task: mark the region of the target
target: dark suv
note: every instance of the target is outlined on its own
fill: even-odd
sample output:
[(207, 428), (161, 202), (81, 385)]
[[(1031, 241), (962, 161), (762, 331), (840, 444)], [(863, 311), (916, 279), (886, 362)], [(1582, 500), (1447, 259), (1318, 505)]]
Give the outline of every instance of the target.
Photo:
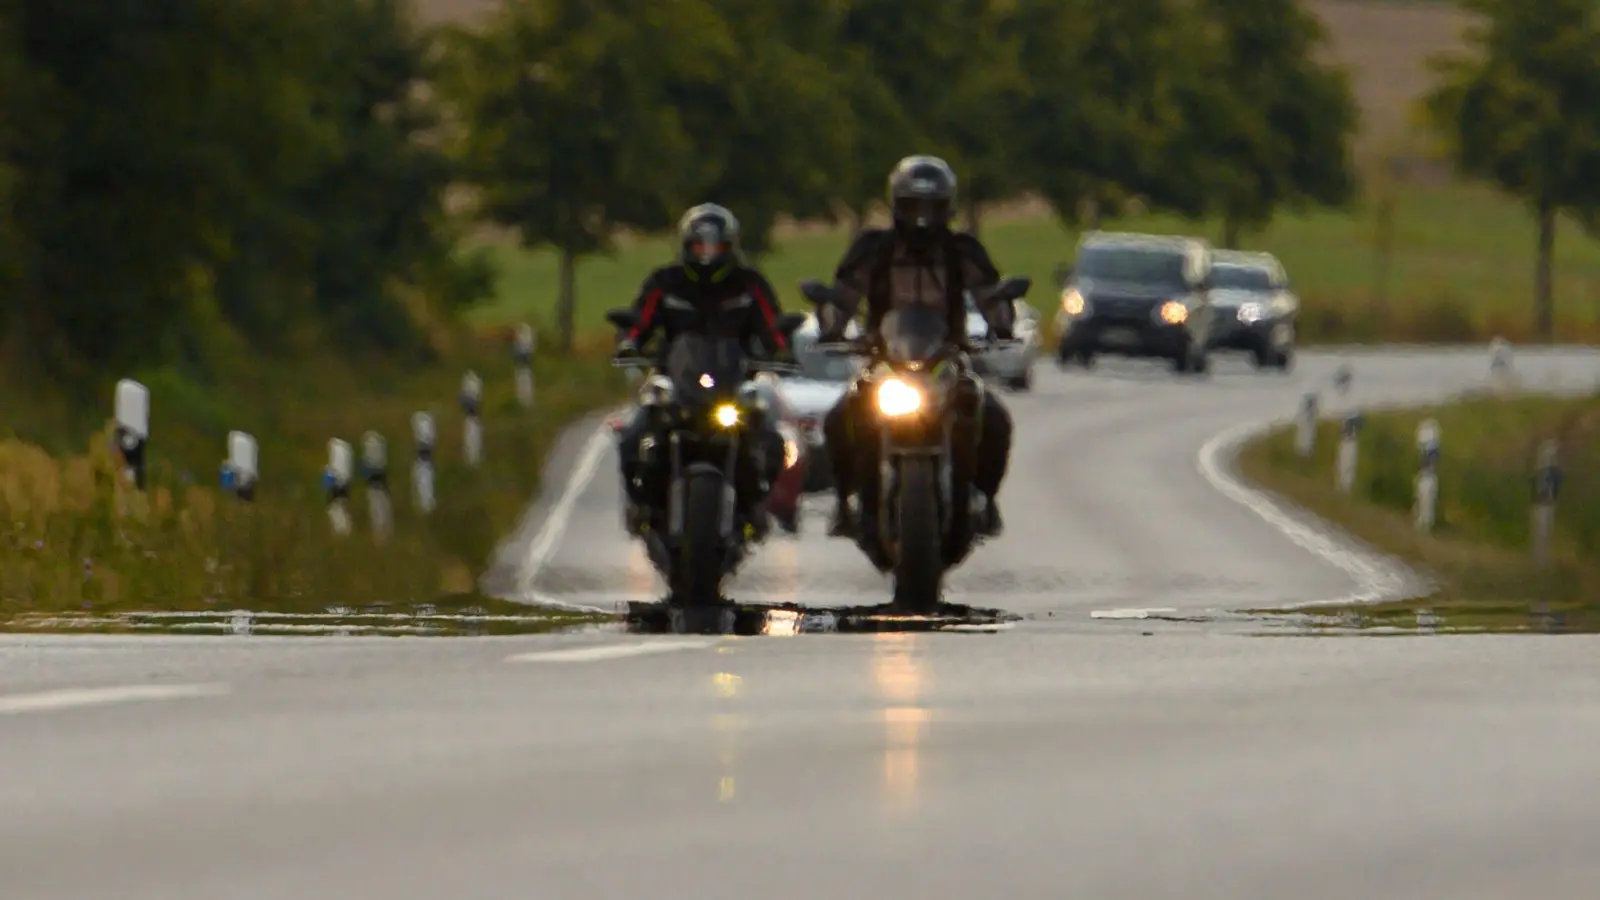
[(1089, 367), (1097, 354), (1105, 353), (1128, 357), (1169, 359), (1177, 373), (1206, 373), (1212, 314), (1209, 298), (1212, 250), (1204, 239), (1140, 234), (1093, 232), (1081, 238), (1074, 263), (1062, 276), (1062, 306), (1056, 320), (1059, 335), (1058, 360), (1063, 366), (1075, 362)]

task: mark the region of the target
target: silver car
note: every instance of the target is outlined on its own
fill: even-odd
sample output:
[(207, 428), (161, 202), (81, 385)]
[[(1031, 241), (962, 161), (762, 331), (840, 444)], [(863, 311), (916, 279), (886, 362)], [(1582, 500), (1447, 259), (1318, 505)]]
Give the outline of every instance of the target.
[[(1013, 300), (1015, 311), (1014, 337), (1022, 343), (1008, 345), (974, 354), (971, 359), (974, 369), (981, 375), (994, 378), (1007, 388), (1019, 391), (1030, 391), (1034, 364), (1039, 354), (1038, 312), (1023, 299)], [(979, 349), (989, 337), (989, 327), (969, 291), (966, 296), (968, 340)]]
[[(832, 488), (832, 470), (822, 426), (823, 420), (861, 370), (863, 362), (856, 358), (825, 355), (812, 349), (819, 335), (819, 327), (814, 314), (793, 335), (796, 360), (802, 370), (799, 374), (784, 376), (778, 385), (785, 401), (797, 417), (807, 445), (809, 460), (805, 473), (804, 490), (808, 492), (824, 491)], [(859, 325), (852, 321), (844, 333), (847, 340), (860, 335)]]
[(1286, 272), (1272, 253), (1217, 250), (1213, 252), (1211, 299), (1217, 315), (1210, 339), (1210, 347), (1219, 350), (1240, 350), (1249, 353), (1256, 368), (1287, 370), (1293, 366), (1299, 300), (1290, 289)]

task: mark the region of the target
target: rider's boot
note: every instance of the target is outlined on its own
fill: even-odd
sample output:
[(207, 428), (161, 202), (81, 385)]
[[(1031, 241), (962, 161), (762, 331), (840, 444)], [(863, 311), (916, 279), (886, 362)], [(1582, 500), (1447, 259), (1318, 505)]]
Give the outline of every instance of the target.
[(831, 537), (853, 537), (856, 532), (856, 524), (849, 505), (848, 495), (843, 490), (837, 490), (836, 495), (835, 508), (833, 513), (828, 532)]
[(972, 503), (971, 521), (973, 529), (977, 534), (987, 537), (997, 537), (1003, 532), (1003, 523), (997, 503), (995, 499), (974, 487), (971, 491)]

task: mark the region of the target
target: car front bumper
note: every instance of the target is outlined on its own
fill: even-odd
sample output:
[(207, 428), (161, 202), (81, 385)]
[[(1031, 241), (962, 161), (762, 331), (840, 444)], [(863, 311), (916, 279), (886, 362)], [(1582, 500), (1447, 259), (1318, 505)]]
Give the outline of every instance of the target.
[(1171, 324), (1162, 322), (1110, 319), (1091, 316), (1060, 323), (1060, 353), (1064, 356), (1079, 352), (1088, 352), (1139, 357), (1172, 357), (1181, 352), (1189, 340), (1190, 332), (1187, 324)]
[(1292, 318), (1273, 318), (1246, 322), (1238, 319), (1236, 314), (1230, 311), (1225, 315), (1218, 315), (1209, 344), (1212, 349), (1254, 351), (1271, 349), (1279, 351), (1294, 345), (1296, 334), (1295, 324)]

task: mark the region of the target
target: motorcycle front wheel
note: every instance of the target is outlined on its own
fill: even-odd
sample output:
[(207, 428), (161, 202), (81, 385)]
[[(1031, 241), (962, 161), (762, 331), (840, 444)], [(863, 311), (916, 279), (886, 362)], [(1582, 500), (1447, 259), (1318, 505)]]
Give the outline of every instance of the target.
[(720, 585), (722, 573), (723, 547), (718, 527), (721, 517), (723, 480), (719, 472), (698, 472), (689, 476), (685, 492), (684, 528), (679, 563), (682, 567), (678, 596), (673, 599), (680, 606), (708, 606), (720, 602)]
[(922, 613), (934, 610), (939, 605), (943, 569), (935, 460), (929, 457), (909, 457), (900, 462), (897, 505), (899, 548), (894, 569), (894, 606), (908, 611)]

